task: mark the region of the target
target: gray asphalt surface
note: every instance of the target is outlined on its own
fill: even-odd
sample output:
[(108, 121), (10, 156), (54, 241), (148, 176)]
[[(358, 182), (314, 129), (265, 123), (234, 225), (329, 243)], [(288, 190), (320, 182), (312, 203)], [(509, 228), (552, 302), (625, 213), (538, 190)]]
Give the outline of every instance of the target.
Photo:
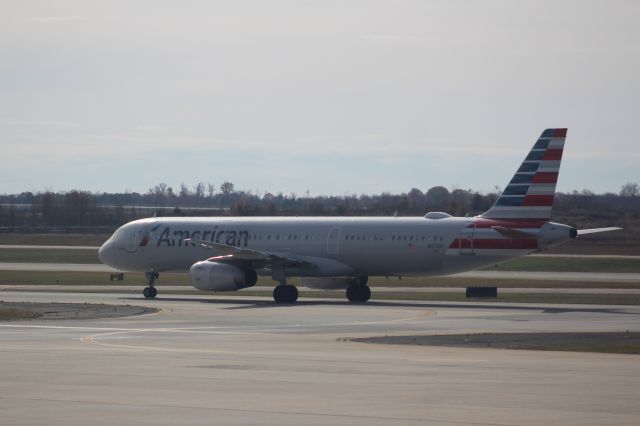
[(266, 298), (229, 298), (222, 296), (170, 296), (150, 301), (124, 294), (73, 294), (5, 292), (1, 296), (8, 301), (85, 302), (152, 306), (161, 309), (159, 313), (118, 319), (14, 322), (0, 324), (0, 406), (3, 424), (94, 425), (132, 424), (159, 425), (251, 424), (256, 425), (417, 425), (529, 425), (552, 424), (575, 425), (637, 425), (640, 420), (640, 369), (637, 356), (622, 355), (383, 345), (348, 342), (345, 338), (390, 335), (507, 332), (635, 331), (639, 328), (640, 308), (632, 307), (396, 302), (377, 302), (357, 306), (341, 301), (310, 299), (292, 306), (276, 305)]
[[(39, 291), (90, 292), (113, 291), (130, 292), (141, 292), (144, 286), (124, 285), (114, 285), (106, 282), (102, 285), (61, 285), (9, 284), (0, 285), (0, 291)], [(567, 294), (640, 294), (640, 288), (522, 288), (498, 288), (498, 293), (544, 293)], [(371, 287), (373, 294), (394, 292), (421, 293), (459, 293), (464, 294), (466, 290), (464, 287), (405, 287), (391, 285), (387, 287)], [(157, 288), (160, 293), (164, 291), (196, 291), (189, 285), (166, 285), (158, 284)], [(274, 288), (267, 286), (255, 286), (247, 290), (252, 291), (261, 291), (270, 292)], [(302, 286), (297, 287), (301, 291), (318, 293), (319, 298), (325, 290), (307, 288)], [(245, 292), (241, 290), (231, 295), (241, 295)], [(225, 293), (217, 293), (217, 295), (225, 295)]]

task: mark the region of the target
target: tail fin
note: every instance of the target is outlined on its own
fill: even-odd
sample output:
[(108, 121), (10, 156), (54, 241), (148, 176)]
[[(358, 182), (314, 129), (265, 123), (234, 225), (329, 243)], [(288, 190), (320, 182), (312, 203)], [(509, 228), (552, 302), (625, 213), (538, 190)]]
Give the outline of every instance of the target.
[(546, 129), (541, 135), (507, 186), (491, 208), (479, 217), (495, 219), (526, 219), (549, 220), (551, 212), (567, 129), (562, 127), (554, 129)]

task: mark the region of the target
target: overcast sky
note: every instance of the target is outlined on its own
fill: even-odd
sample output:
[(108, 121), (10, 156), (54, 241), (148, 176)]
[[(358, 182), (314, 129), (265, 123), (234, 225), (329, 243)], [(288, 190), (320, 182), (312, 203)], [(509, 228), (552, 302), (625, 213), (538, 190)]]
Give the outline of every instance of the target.
[(222, 1), (0, 1), (0, 193), (80, 189), (111, 192), (146, 191), (162, 180), (175, 188), (184, 183), (232, 181), (239, 190), (325, 194), (400, 192), (439, 185), (489, 191), (497, 185), (504, 187), (541, 131), (548, 127), (569, 127), (559, 190), (586, 189), (618, 192), (622, 183), (640, 180), (640, 1), (454, 1), (244, 0)]

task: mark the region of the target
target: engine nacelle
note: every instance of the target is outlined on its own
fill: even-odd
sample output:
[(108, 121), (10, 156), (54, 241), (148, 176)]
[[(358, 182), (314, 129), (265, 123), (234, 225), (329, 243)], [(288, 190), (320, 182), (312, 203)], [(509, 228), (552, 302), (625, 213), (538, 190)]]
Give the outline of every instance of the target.
[(570, 226), (553, 222), (549, 222), (540, 227), (541, 246), (545, 248), (566, 242), (577, 237), (577, 230)]
[(254, 270), (248, 269), (243, 269), (235, 266), (217, 262), (205, 261), (201, 261), (194, 264), (190, 269), (190, 273), (192, 285), (197, 289), (203, 291), (233, 291), (253, 286), (257, 281), (257, 274)]
[(330, 290), (345, 289), (352, 285), (361, 284), (366, 284), (367, 281), (365, 277), (304, 277), (301, 280), (304, 287), (315, 289)]

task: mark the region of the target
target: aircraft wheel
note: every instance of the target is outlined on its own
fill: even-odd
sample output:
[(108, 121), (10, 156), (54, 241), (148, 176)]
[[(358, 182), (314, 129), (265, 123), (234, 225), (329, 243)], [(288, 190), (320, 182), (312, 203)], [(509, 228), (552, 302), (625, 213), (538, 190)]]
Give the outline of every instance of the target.
[(357, 300), (357, 287), (355, 286), (349, 286), (346, 291), (346, 295), (347, 299), (351, 302), (356, 302)]
[(295, 303), (297, 300), (299, 293), (296, 286), (291, 285), (287, 285), (287, 291), (288, 295), (287, 302), (290, 303)]
[(353, 303), (361, 302), (365, 302), (369, 300), (371, 295), (371, 291), (369, 287), (365, 285), (352, 285), (347, 288), (346, 295), (348, 300)]
[(371, 292), (370, 287), (365, 285), (366, 286), (361, 286), (359, 290), (360, 290), (360, 302), (366, 302), (370, 299), (371, 295)]
[(157, 290), (153, 287), (145, 287), (143, 291), (143, 296), (146, 298), (152, 298), (156, 297), (157, 293)]
[(291, 285), (279, 285), (274, 288), (273, 295), (274, 301), (277, 303), (296, 303), (298, 296), (298, 291), (296, 287)]

